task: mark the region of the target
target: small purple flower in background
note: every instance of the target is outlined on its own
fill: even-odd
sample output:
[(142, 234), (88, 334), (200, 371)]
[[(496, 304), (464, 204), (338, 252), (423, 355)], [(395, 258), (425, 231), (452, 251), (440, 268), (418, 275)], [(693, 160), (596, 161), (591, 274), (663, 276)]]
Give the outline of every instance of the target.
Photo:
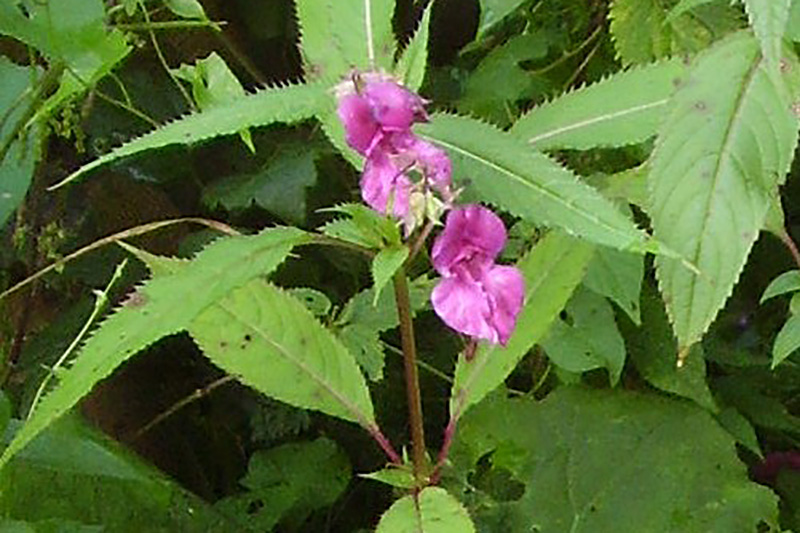
[[(412, 196), (417, 192), (427, 193), (432, 187), (449, 203), (453, 198), (450, 190), (452, 167), (446, 152), (416, 137), (411, 130), (413, 123), (427, 120), (423, 99), (399, 84), (384, 76), (367, 72), (361, 76), (363, 87), (357, 91), (358, 83), (346, 82), (339, 87), (339, 99), (338, 114), (345, 128), (347, 144), (367, 158), (360, 183), (363, 199), (370, 207), (384, 214), (388, 212), (406, 222), (407, 231), (415, 226), (417, 213), (412, 213)], [(414, 170), (422, 176), (421, 182), (415, 183), (409, 175)]]
[(435, 312), (450, 327), (469, 336), (505, 345), (513, 332), (517, 316), (522, 307), (524, 298), (524, 281), (520, 272), (514, 267), (497, 265), (494, 261), (506, 242), (506, 230), (500, 218), (488, 209), (478, 205), (468, 205), (450, 210), (443, 231), (435, 241), (432, 252), (433, 266), (442, 275), (442, 279), (434, 289), (431, 298)]

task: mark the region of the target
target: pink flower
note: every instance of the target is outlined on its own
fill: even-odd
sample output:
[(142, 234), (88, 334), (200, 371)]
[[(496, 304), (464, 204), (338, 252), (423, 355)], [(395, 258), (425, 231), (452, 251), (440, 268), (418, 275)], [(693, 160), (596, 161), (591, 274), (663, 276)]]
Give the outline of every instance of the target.
[(408, 214), (410, 193), (413, 185), (409, 179), (397, 165), (392, 160), (387, 153), (381, 150), (376, 150), (366, 161), (360, 184), (363, 199), (370, 207), (379, 212), (386, 213), (391, 205), (391, 213), (398, 218), (404, 218)]
[(444, 229), (434, 243), (432, 254), (434, 268), (442, 275), (442, 279), (434, 289), (431, 299), (435, 311), (448, 326), (467, 335), (505, 345), (513, 332), (517, 316), (522, 307), (524, 298), (524, 281), (518, 268), (494, 264), (495, 259), (506, 242), (506, 230), (501, 220), (491, 211), (479, 205), (468, 205), (452, 210), (448, 215)]

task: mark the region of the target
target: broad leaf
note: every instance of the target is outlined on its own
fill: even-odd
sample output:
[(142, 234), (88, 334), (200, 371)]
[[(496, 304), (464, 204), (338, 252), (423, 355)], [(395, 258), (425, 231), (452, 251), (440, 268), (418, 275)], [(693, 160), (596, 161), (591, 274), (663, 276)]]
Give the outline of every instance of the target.
[(475, 528), (466, 510), (457, 500), (443, 489), (438, 487), (427, 487), (415, 495), (406, 496), (395, 502), (382, 516), (375, 533), (475, 533)]
[(558, 232), (551, 232), (540, 241), (532, 251), (516, 265), (524, 275), (526, 290), (524, 306), (518, 317), (514, 333), (505, 347), (497, 345), (482, 345), (470, 361), (462, 357), (458, 360), (450, 402), (451, 418), (457, 419), (471, 406), (478, 402), (502, 383), (532, 346), (541, 340), (552, 323), (567, 303), (573, 291), (579, 284), (594, 253), (593, 245)]
[(180, 17), (191, 19), (207, 19), (204, 9), (198, 0), (164, 0), (166, 7), (175, 14)]
[(558, 227), (590, 241), (625, 250), (643, 251), (647, 247), (646, 237), (627, 216), (590, 186), (580, 181), (568, 170), (539, 152), (532, 151), (521, 139), (474, 119), (447, 115), (434, 115), (430, 124), (420, 125), (417, 129), (420, 136), (447, 149), (455, 167), (454, 174), (466, 188), (471, 197), (489, 202), (513, 214), (535, 223)]
[(408, 246), (400, 244), (384, 248), (379, 251), (373, 259), (371, 269), (374, 286), (374, 296), (373, 305), (377, 303), (382, 290), (386, 284), (390, 282), (395, 273), (400, 269), (408, 257), (409, 253)]
[(0, 159), (0, 228), (4, 225), (7, 219), (23, 200), (30, 184), (41, 151), (37, 131), (22, 132), (17, 139), (11, 139), (18, 121), (22, 119), (26, 107), (32, 103), (30, 95), (25, 93), (30, 87), (32, 73), (30, 68), (16, 66), (4, 57), (0, 55), (0, 77), (3, 81), (0, 85), (0, 124), (0, 148), (11, 142), (4, 158)]
[[(684, 86), (675, 94), (670, 113), (661, 129), (657, 145), (652, 156), (648, 184), (650, 192), (649, 213), (656, 239), (680, 254), (699, 269), (699, 275), (677, 261), (660, 255), (656, 259), (657, 276), (681, 351), (697, 342), (707, 329), (730, 294), (749, 253), (764, 223), (773, 189), (783, 181), (792, 159), (797, 137), (797, 118), (791, 113), (792, 97), (783, 81), (761, 59), (757, 43), (749, 34), (739, 34), (714, 46), (697, 59)], [(790, 71), (800, 67), (794, 59)]]
[(763, 294), (760, 301), (762, 304), (766, 301), (774, 297), (788, 293), (800, 291), (800, 270), (791, 270), (781, 274), (768, 285)]
[(781, 56), (783, 37), (788, 19), (792, 0), (745, 0), (744, 4), (752, 27), (760, 43), (763, 56), (769, 61), (777, 64)]
[(777, 335), (773, 346), (772, 359), (772, 364), (773, 368), (779, 364), (800, 347), (800, 314), (792, 313)]
[(522, 137), (533, 147), (540, 150), (557, 149), (586, 149), (601, 146), (621, 146), (641, 142), (654, 135), (668, 107), (669, 97), (683, 82), (688, 68), (681, 59), (673, 59), (617, 73), (601, 81), (561, 96), (549, 102), (535, 107), (516, 122), (510, 131)]
[(68, 411), (93, 389), (95, 384), (107, 377), (120, 365), (138, 352), (163, 337), (184, 330), (199, 313), (235, 288), (243, 285), (253, 278), (270, 273), (285, 259), (293, 247), (309, 240), (308, 235), (292, 228), (267, 229), (258, 235), (223, 239), (214, 242), (197, 255), (195, 259), (173, 274), (160, 276), (144, 284), (113, 314), (107, 318), (86, 342), (71, 366), (60, 374), (58, 384), (54, 390), (43, 397), (39, 405), (0, 457), (0, 467), (51, 423)]
[(226, 104), (211, 108), (207, 111), (189, 115), (170, 123), (128, 142), (82, 167), (57, 184), (53, 188), (59, 187), (79, 178), (97, 168), (125, 157), (136, 155), (142, 152), (178, 144), (188, 145), (220, 136), (234, 134), (248, 128), (266, 125), (276, 122), (293, 123), (313, 117), (331, 97), (322, 86), (314, 84), (306, 84), (267, 89)]
[(608, 298), (619, 306), (637, 326), (641, 322), (639, 305), (641, 284), (644, 273), (644, 258), (640, 255), (627, 252), (623, 252), (609, 248), (601, 247), (597, 251), (587, 270), (584, 284), (593, 291)]
[(407, 87), (413, 91), (418, 91), (423, 82), (427, 68), (428, 51), (429, 29), (432, 7), (432, 3), (425, 8), (422, 18), (416, 31), (410, 41), (402, 51), (394, 70), (399, 80)]
[(452, 455), (463, 470), (471, 471), (482, 456), (494, 470), (505, 469), (525, 490), (513, 500), (493, 505), (487, 502), (473, 513), (477, 524), (502, 523), (502, 531), (527, 531), (587, 533), (630, 531), (677, 533), (696, 531), (725, 533), (754, 531), (761, 520), (773, 525), (777, 522), (777, 498), (769, 489), (749, 481), (746, 466), (738, 459), (733, 440), (707, 412), (689, 403), (628, 392), (563, 388), (554, 392), (541, 403), (530, 399), (511, 400), (497, 397), (478, 406), (462, 421)]
[(367, 429), (375, 424), (372, 404), (366, 384), (353, 356), (331, 332), (322, 326), (302, 304), (284, 291), (261, 280), (254, 280), (218, 300), (195, 318), (188, 327), (188, 331), (209, 359), (228, 373), (237, 376), (239, 380), (266, 395), (298, 407), (316, 410), (357, 423)]

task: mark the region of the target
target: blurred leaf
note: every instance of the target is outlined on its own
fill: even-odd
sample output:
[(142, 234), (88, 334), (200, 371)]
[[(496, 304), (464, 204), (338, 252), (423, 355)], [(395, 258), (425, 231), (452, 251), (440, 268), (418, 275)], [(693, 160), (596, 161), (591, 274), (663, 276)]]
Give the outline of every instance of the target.
[(742, 445), (760, 457), (763, 455), (755, 430), (752, 425), (739, 411), (729, 406), (722, 409), (716, 414), (716, 418), (722, 427)]
[(346, 456), (335, 442), (323, 437), (313, 441), (288, 444), (265, 450), (258, 450), (251, 456), (247, 473), (241, 481), (247, 492), (225, 498), (214, 505), (217, 509), (229, 515), (235, 516), (252, 531), (271, 531), (278, 522), (283, 521), (299, 527), (312, 511), (332, 505), (345, 490), (351, 477), (351, 467)]
[[(655, 238), (696, 266), (700, 273), (690, 270), (679, 260), (661, 255), (655, 259), (657, 277), (681, 351), (689, 347), (702, 337), (731, 293), (766, 218), (774, 188), (784, 180), (792, 160), (797, 140), (798, 118), (791, 111), (793, 96), (782, 79), (761, 61), (757, 41), (746, 31), (713, 45), (695, 60), (687, 82), (674, 94), (672, 109), (660, 129), (659, 138), (649, 164), (648, 184), (650, 193), (649, 213)], [(796, 58), (792, 58), (786, 76), (800, 68)]]
[(800, 270), (791, 270), (781, 274), (776, 278), (772, 280), (765, 290), (759, 303), (762, 304), (766, 301), (774, 297), (788, 293), (795, 292), (800, 290)]
[(744, 5), (754, 32), (760, 43), (763, 57), (777, 66), (783, 48), (783, 37), (789, 15), (792, 0), (744, 0)]
[(522, 4), (524, 3), (524, 0), (480, 0), (480, 16), (478, 29), (478, 33), (476, 39), (479, 39), (483, 34)]
[(796, 0), (793, 0), (790, 9), (790, 11), (786, 27), (786, 38), (796, 42), (800, 42), (800, 1)]
[(672, 22), (675, 18), (699, 6), (719, 1), (721, 0), (680, 0), (668, 13), (666, 20), (666, 22)]
[(364, 373), (370, 381), (378, 381), (383, 379), (384, 359), (384, 353), (379, 333), (377, 330), (356, 323), (343, 327), (339, 333), (339, 337), (342, 342), (354, 356), (356, 361)]
[(698, 345), (693, 348), (682, 367), (677, 367), (677, 343), (670, 327), (662, 300), (655, 289), (646, 284), (642, 291), (641, 298), (642, 318), (641, 325), (637, 328), (623, 321), (620, 325), (625, 339), (629, 357), (642, 377), (653, 386), (661, 390), (690, 399), (709, 411), (717, 411), (717, 407), (706, 383), (706, 363), (702, 348)]
[(406, 496), (396, 501), (382, 516), (375, 533), (475, 533), (475, 528), (466, 510), (457, 500), (443, 489), (438, 487), (427, 487), (415, 495)]
[(400, 244), (382, 248), (373, 259), (371, 266), (371, 270), (373, 279), (374, 293), (373, 306), (377, 303), (382, 290), (403, 265), (409, 254), (409, 249), (407, 245)]
[[(381, 332), (398, 327), (398, 320), (394, 292), (388, 291), (381, 293), (376, 300), (374, 291), (372, 287), (358, 293), (347, 302), (337, 322), (341, 324), (359, 325), (377, 332)], [(412, 316), (428, 306), (430, 294), (435, 282), (422, 276), (410, 282), (409, 286)]]
[(166, 7), (175, 14), (180, 17), (191, 19), (202, 19), (206, 21), (207, 17), (201, 4), (196, 0), (164, 0)]
[(517, 121), (510, 131), (522, 137), (533, 147), (540, 150), (561, 149), (586, 149), (601, 146), (621, 146), (641, 142), (655, 135), (668, 107), (669, 98), (685, 77), (687, 69), (683, 60), (677, 58), (615, 73), (598, 82), (562, 95), (548, 102), (534, 107)]
[(0, 162), (0, 228), (4, 225), (7, 219), (22, 201), (26, 194), (31, 181), (36, 164), (41, 154), (39, 128), (20, 133), (16, 140), (11, 138), (18, 121), (22, 118), (27, 106), (31, 105), (31, 87), (32, 75), (39, 76), (38, 69), (33, 73), (30, 68), (16, 66), (4, 56), (0, 56), (0, 118), (0, 147), (4, 147), (7, 143), (11, 143), (5, 156)]
[[(27, 531), (79, 531), (216, 532), (241, 531), (238, 527), (198, 498), (185, 491), (158, 471), (75, 417), (66, 417), (49, 428), (13, 459), (0, 473), (0, 513), (3, 517), (31, 521), (33, 528)], [(63, 529), (52, 527), (58, 523), (69, 525)], [(51, 521), (51, 527), (45, 528), (46, 521)]]
[(748, 481), (747, 469), (737, 456), (732, 439), (706, 411), (686, 402), (616, 390), (609, 391), (563, 388), (551, 393), (542, 403), (529, 399), (511, 400), (497, 396), (473, 409), (460, 425), (452, 456), (459, 469), (473, 470), (478, 460), (488, 454), (493, 467), (507, 469), (527, 486), (518, 501), (504, 502), (503, 506), (485, 504), (474, 513), (477, 523), (497, 512), (505, 512), (505, 531), (525, 531), (593, 533), (628, 531), (677, 532), (699, 531), (724, 533), (754, 531), (761, 520), (776, 526), (777, 515), (776, 496), (767, 488)]
[(640, 255), (604, 247), (599, 247), (587, 270), (584, 284), (593, 291), (610, 299), (620, 307), (637, 326), (641, 323), (639, 306), (641, 285), (644, 272), (644, 258)]
[(764, 428), (800, 435), (800, 418), (790, 413), (780, 399), (767, 394), (767, 388), (769, 384), (760, 383), (757, 377), (750, 373), (741, 371), (737, 374), (713, 379), (713, 390), (715, 394), (720, 396), (724, 403), (736, 409), (755, 425)]
[(306, 190), (317, 182), (317, 171), (315, 163), (317, 153), (312, 147), (304, 146), (287, 145), (276, 147), (274, 156), (258, 172), (218, 180), (204, 191), (204, 201), (212, 206), (221, 205), (229, 211), (242, 210), (255, 204), (293, 224), (302, 225), (306, 218)]
[(545, 350), (549, 359), (556, 365), (572, 372), (580, 373), (599, 368), (606, 368), (609, 373), (609, 380), (613, 387), (618, 383), (625, 361), (625, 346), (615, 323), (613, 310), (605, 298), (585, 288), (578, 288), (572, 296), (565, 309), (566, 319), (556, 320), (550, 328), (546, 336), (540, 343)]
[(413, 91), (418, 91), (425, 77), (427, 67), (428, 51), (429, 29), (431, 14), (432, 4), (429, 4), (424, 10), (422, 18), (416, 31), (410, 41), (402, 51), (400, 57), (394, 70), (397, 76), (402, 82), (407, 87)]
[(308, 310), (318, 317), (324, 317), (331, 311), (332, 304), (329, 298), (322, 292), (306, 287), (295, 288), (287, 289), (287, 292), (304, 304)]
[(518, 316), (514, 333), (505, 347), (497, 345), (481, 345), (473, 358), (469, 361), (462, 357), (458, 358), (450, 402), (450, 416), (456, 420), (471, 406), (479, 402), (489, 393), (503, 383), (526, 353), (546, 334), (550, 326), (567, 303), (574, 289), (578, 286), (596, 249), (591, 244), (559, 232), (549, 232), (531, 251), (516, 264), (522, 272), (525, 280), (525, 305)]
[(776, 336), (773, 348), (772, 358), (772, 366), (773, 368), (779, 364), (800, 347), (800, 314), (791, 314)]

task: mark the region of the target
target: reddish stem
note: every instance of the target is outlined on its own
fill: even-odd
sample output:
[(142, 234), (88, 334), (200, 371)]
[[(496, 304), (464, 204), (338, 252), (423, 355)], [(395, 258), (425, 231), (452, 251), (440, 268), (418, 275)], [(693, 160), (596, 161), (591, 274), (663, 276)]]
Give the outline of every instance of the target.
[(385, 453), (391, 463), (398, 465), (402, 465), (403, 461), (399, 454), (397, 453), (388, 439), (375, 424), (366, 428), (372, 438), (375, 440)]

